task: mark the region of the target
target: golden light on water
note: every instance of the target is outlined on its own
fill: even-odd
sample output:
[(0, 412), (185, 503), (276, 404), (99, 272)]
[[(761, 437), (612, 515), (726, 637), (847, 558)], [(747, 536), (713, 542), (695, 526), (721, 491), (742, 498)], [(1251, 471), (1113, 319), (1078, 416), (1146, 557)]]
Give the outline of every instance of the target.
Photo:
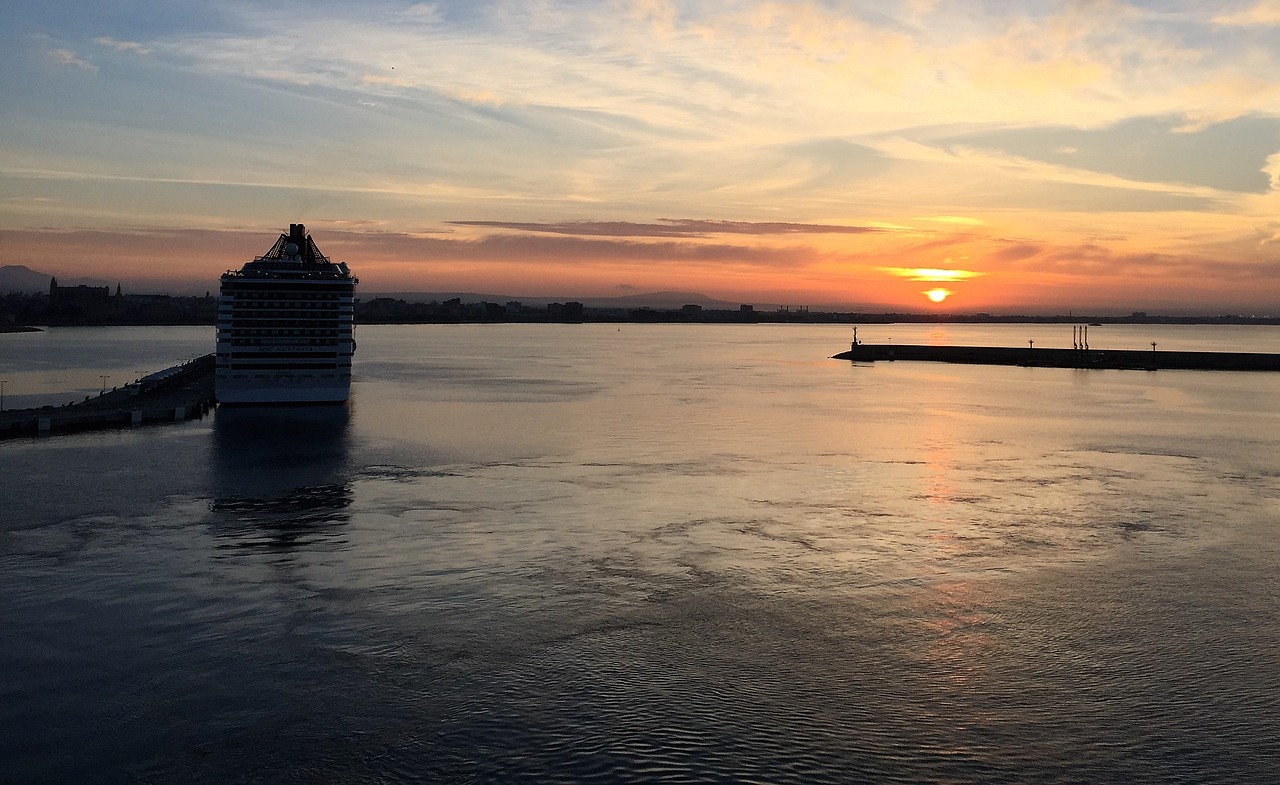
[(939, 288), (924, 291), (925, 296), (931, 301), (935, 303), (942, 303), (946, 298), (952, 294), (950, 290)]

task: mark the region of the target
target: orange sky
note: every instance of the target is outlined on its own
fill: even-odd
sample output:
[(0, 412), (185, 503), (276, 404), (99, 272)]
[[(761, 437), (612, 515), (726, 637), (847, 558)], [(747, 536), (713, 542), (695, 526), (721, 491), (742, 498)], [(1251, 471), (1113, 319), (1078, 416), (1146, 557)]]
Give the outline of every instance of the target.
[[(265, 251), (290, 222), (305, 222), (326, 254), (352, 264), (364, 291), (467, 291), (514, 296), (590, 297), (679, 289), (739, 302), (958, 312), (1280, 313), (1280, 3), (1077, 3), (966, 3), (754, 2), (373, 2), (346, 10), (271, 3), (189, 10), (146, 0), (113, 15), (86, 1), (18, 9), (0, 36), (0, 80), (7, 105), (0, 122), (0, 264), (21, 264), (65, 278), (94, 277), (138, 291), (214, 289), (219, 273)], [(940, 304), (925, 296), (933, 288), (951, 292)]]

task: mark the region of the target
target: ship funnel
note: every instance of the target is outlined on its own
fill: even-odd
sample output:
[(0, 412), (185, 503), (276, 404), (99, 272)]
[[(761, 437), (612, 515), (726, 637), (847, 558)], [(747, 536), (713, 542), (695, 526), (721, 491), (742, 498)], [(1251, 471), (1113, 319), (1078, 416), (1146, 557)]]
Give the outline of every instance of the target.
[(300, 249), (306, 247), (306, 232), (304, 224), (290, 224), (289, 241), (295, 244)]

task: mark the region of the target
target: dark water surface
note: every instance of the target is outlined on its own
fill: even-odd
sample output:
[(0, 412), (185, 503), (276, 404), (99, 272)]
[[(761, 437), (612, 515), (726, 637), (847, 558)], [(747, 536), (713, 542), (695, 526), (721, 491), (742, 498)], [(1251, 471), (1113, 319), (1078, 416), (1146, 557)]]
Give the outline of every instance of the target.
[[(895, 363), (857, 366), (824, 358), (848, 346), (848, 329), (827, 327), (583, 325), (360, 327), (353, 403), (344, 408), (220, 410), (204, 422), (0, 443), (0, 782), (1274, 782), (1280, 754), (1280, 375), (1231, 373), (1082, 371)], [(93, 358), (48, 353), (66, 334), (0, 337), (0, 372), (33, 390), (58, 378), (111, 374), (111, 347), (149, 371), (213, 342), (211, 329), (96, 332)], [(1276, 328), (1100, 328), (1090, 343), (1158, 341), (1169, 348), (1280, 351)], [(895, 342), (1021, 343), (1022, 327), (877, 327)]]

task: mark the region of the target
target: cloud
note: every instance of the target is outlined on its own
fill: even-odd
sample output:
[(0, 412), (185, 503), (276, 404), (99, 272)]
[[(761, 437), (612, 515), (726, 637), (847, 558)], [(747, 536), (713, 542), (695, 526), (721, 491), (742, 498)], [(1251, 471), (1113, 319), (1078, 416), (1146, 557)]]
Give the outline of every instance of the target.
[(1275, 191), (1280, 191), (1280, 151), (1267, 157), (1266, 164), (1261, 171), (1268, 176), (1270, 190)]
[[(1280, 263), (1274, 256), (1234, 261), (1203, 254), (1125, 250), (1101, 243), (977, 242), (962, 238), (935, 238), (926, 243), (898, 243), (887, 258), (956, 258), (969, 269), (882, 267), (883, 254), (850, 248), (839, 252), (798, 243), (780, 247), (671, 238), (575, 237), (551, 234), (502, 234), (471, 238), (450, 235), (356, 230), (339, 222), (315, 218), (306, 221), (324, 251), (333, 259), (349, 261), (369, 287), (420, 288), (425, 280), (435, 290), (507, 284), (567, 297), (585, 292), (628, 291), (627, 286), (654, 290), (676, 280), (710, 292), (811, 292), (803, 298), (815, 302), (814, 293), (828, 291), (830, 297), (860, 296), (896, 285), (888, 280), (953, 280), (966, 296), (1023, 292), (1049, 287), (1063, 296), (1070, 290), (1089, 293), (1090, 301), (1130, 302), (1141, 293), (1206, 304), (1200, 292), (1212, 292), (1218, 303), (1274, 303)], [(108, 231), (0, 230), (0, 244), (13, 254), (45, 261), (52, 273), (117, 278), (136, 291), (161, 280), (194, 291), (205, 291), (221, 271), (264, 251), (278, 230), (242, 227), (234, 230), (191, 229)], [(176, 246), (193, 249), (174, 265), (172, 251)], [(1266, 227), (1268, 235), (1277, 233), (1275, 222)], [(908, 302), (919, 294), (910, 288)]]
[(1270, 26), (1280, 26), (1280, 3), (1275, 0), (1261, 0), (1253, 6), (1232, 12), (1219, 15), (1212, 19), (1212, 24), (1227, 26), (1253, 26), (1257, 25)]
[[(1083, 178), (1105, 185), (1188, 193), (1188, 189), (1204, 188), (1241, 193), (1259, 193), (1267, 190), (1267, 179), (1260, 171), (1268, 156), (1280, 148), (1280, 117), (1252, 115), (1223, 122), (1187, 128), (1182, 117), (1137, 117), (1099, 128), (1047, 127), (1008, 129), (962, 134), (929, 142), (961, 156), (995, 155), (1005, 159), (1005, 165), (1046, 177), (1079, 181)], [(1096, 173), (1092, 179), (1085, 172)]]
[[(336, 6), (298, 20), (275, 7), (243, 6), (227, 11), (235, 23), (223, 31), (176, 34), (135, 45), (162, 48), (166, 56), (200, 72), (276, 82), (312, 91), (345, 91), (347, 105), (393, 98), (419, 122), (400, 131), (426, 133), (446, 115), (501, 108), (501, 114), (467, 116), (483, 134), (502, 130), (509, 149), (531, 150), (549, 141), (565, 151), (570, 137), (589, 127), (611, 154), (577, 170), (590, 187), (573, 194), (590, 201), (607, 201), (638, 173), (651, 183), (666, 174), (684, 190), (726, 199), (748, 187), (744, 202), (759, 194), (820, 194), (836, 201), (863, 182), (889, 182), (892, 158), (906, 153), (879, 136), (962, 121), (1020, 128), (1067, 120), (1089, 128), (1142, 113), (1195, 110), (1212, 117), (1241, 110), (1234, 102), (1252, 100), (1259, 111), (1276, 104), (1263, 91), (1231, 90), (1232, 107), (1225, 107), (1219, 80), (1243, 76), (1228, 58), (1205, 61), (1199, 43), (1175, 35), (1157, 18), (1113, 3), (970, 18), (973, 9), (881, 10), (873, 14), (842, 4), (757, 2), (685, 4), (648, 0), (618, 4), (584, 4), (562, 12), (541, 4), (419, 4), (405, 10), (379, 4), (350, 14)], [(535, 153), (524, 165), (539, 167)]]
[(411, 19), (421, 22), (435, 23), (441, 21), (442, 15), (439, 5), (435, 3), (420, 2), (414, 3), (406, 8), (401, 12), (404, 18)]
[(149, 47), (138, 42), (121, 40), (105, 36), (96, 38), (95, 41), (101, 46), (123, 52), (130, 52), (141, 55), (146, 55), (151, 54), (153, 50)]
[[(1077, 270), (1180, 270), (1179, 264), (1274, 254), (1280, 175), (1279, 3), (1235, 3), (1232, 10), (1110, 2), (881, 4), (824, 0), (636, 0), (549, 2), (318, 3), (299, 16), (290, 4), (205, 4), (200, 11), (143, 0), (134, 26), (27, 4), (15, 29), (49, 30), (31, 48), (0, 51), (0, 70), (17, 86), (0, 120), (6, 194), (29, 201), (2, 201), (4, 225), (133, 226), (203, 222), (226, 227), (333, 215), (336, 242), (430, 274), (434, 258), (463, 260), (474, 269), (636, 263), (601, 274), (597, 281), (649, 283), (639, 268), (745, 268), (840, 281), (847, 271), (949, 269), (944, 257), (971, 259), (955, 267), (1074, 277)], [(111, 79), (70, 78), (47, 65), (92, 71), (95, 58), (111, 65)], [(659, 215), (705, 215), (721, 219), (651, 219)], [(400, 242), (378, 233), (393, 228), (405, 233)]]
[[(814, 248), (798, 245), (783, 247), (667, 240), (642, 241), (619, 238), (586, 238), (555, 236), (498, 234), (475, 238), (452, 237), (445, 235), (351, 230), (316, 219), (307, 223), (325, 253), (336, 260), (363, 260), (365, 264), (379, 264), (391, 260), (427, 266), (459, 261), (488, 264), (522, 263), (534, 269), (544, 263), (599, 266), (617, 262), (678, 265), (694, 263), (742, 265), (794, 269), (821, 262), (825, 255)], [(218, 272), (237, 258), (248, 259), (265, 249), (275, 237), (271, 230), (139, 229), (128, 231), (96, 230), (0, 230), (0, 239), (6, 247), (49, 249), (62, 246), (71, 255), (99, 247), (102, 259), (170, 256), (177, 245), (198, 247), (219, 260)]]
[(1043, 245), (1032, 243), (1019, 243), (1001, 249), (985, 256), (987, 260), (999, 262), (1014, 262), (1025, 259), (1035, 257), (1043, 251)]
[(98, 67), (90, 62), (84, 59), (72, 50), (64, 48), (56, 48), (47, 51), (47, 55), (55, 62), (62, 65), (79, 69), (85, 71), (94, 72), (98, 71)]
[(1119, 278), (1155, 282), (1163, 281), (1170, 285), (1177, 280), (1180, 285), (1221, 286), (1227, 283), (1235, 285), (1263, 283), (1272, 288), (1275, 277), (1280, 270), (1280, 261), (1265, 259), (1242, 261), (1228, 261), (1191, 253), (1179, 254), (1139, 251), (1124, 251), (1093, 243), (1064, 246), (1045, 246), (1036, 254), (1018, 256), (1016, 269), (1098, 280)]
[(7, 204), (42, 206), (47, 206), (56, 203), (61, 200), (49, 197), (27, 196), (17, 196), (13, 197), (5, 197), (2, 201)]
[(388, 73), (377, 74), (369, 73), (365, 73), (360, 78), (361, 83), (366, 85), (383, 86), (406, 87), (412, 86), (413, 82), (406, 77)]
[(972, 217), (962, 216), (940, 215), (942, 216), (930, 216), (922, 217), (916, 220), (935, 222), (952, 225), (965, 226), (984, 226), (987, 222), (981, 219)]
[(640, 237), (705, 237), (717, 234), (770, 235), (807, 234), (862, 234), (886, 231), (879, 227), (775, 222), (718, 221), (691, 219), (660, 219), (662, 223), (650, 224), (623, 222), (575, 221), (552, 223), (494, 221), (449, 221), (451, 225), (515, 230), (584, 236)]
[(814, 263), (821, 255), (813, 249), (801, 246), (783, 248), (725, 243), (704, 243), (665, 241), (636, 241), (632, 240), (497, 234), (475, 239), (406, 236), (397, 241), (390, 235), (360, 238), (362, 242), (375, 248), (390, 245), (415, 247), (421, 259), (442, 258), (467, 261), (573, 262), (599, 264), (622, 261), (679, 265), (692, 262), (709, 263), (730, 263), (760, 266), (792, 268)]
[[(623, 4), (582, 4), (561, 12), (543, 4), (479, 5), (462, 24), (459, 10), (430, 5), (401, 10), (363, 8), (346, 16), (335, 7), (313, 18), (295, 19), (269, 7), (242, 11), (237, 35), (202, 35), (165, 41), (166, 50), (205, 67), (294, 82), (305, 73), (307, 82), (340, 89), (377, 88), (477, 96), (499, 103), (596, 110), (644, 119), (665, 128), (725, 135), (746, 119), (783, 141), (845, 134), (851, 127), (872, 133), (953, 116), (972, 121), (1040, 122), (1089, 116), (1091, 122), (1113, 121), (1133, 111), (1169, 111), (1184, 98), (1179, 88), (1204, 84), (1218, 77), (1220, 65), (1206, 64), (1200, 48), (1121, 4), (1092, 3), (1086, 10), (970, 17), (974, 9), (938, 7), (924, 17), (887, 9), (863, 14), (846, 4), (748, 2), (682, 4), (655, 0)], [(361, 82), (364, 74), (384, 74), (392, 65), (400, 78), (395, 82)], [(788, 118), (804, 117), (803, 134), (787, 128)]]
[(964, 281), (983, 276), (985, 274), (975, 271), (955, 269), (913, 268), (886, 267), (880, 268), (881, 272), (919, 282), (955, 282)]

